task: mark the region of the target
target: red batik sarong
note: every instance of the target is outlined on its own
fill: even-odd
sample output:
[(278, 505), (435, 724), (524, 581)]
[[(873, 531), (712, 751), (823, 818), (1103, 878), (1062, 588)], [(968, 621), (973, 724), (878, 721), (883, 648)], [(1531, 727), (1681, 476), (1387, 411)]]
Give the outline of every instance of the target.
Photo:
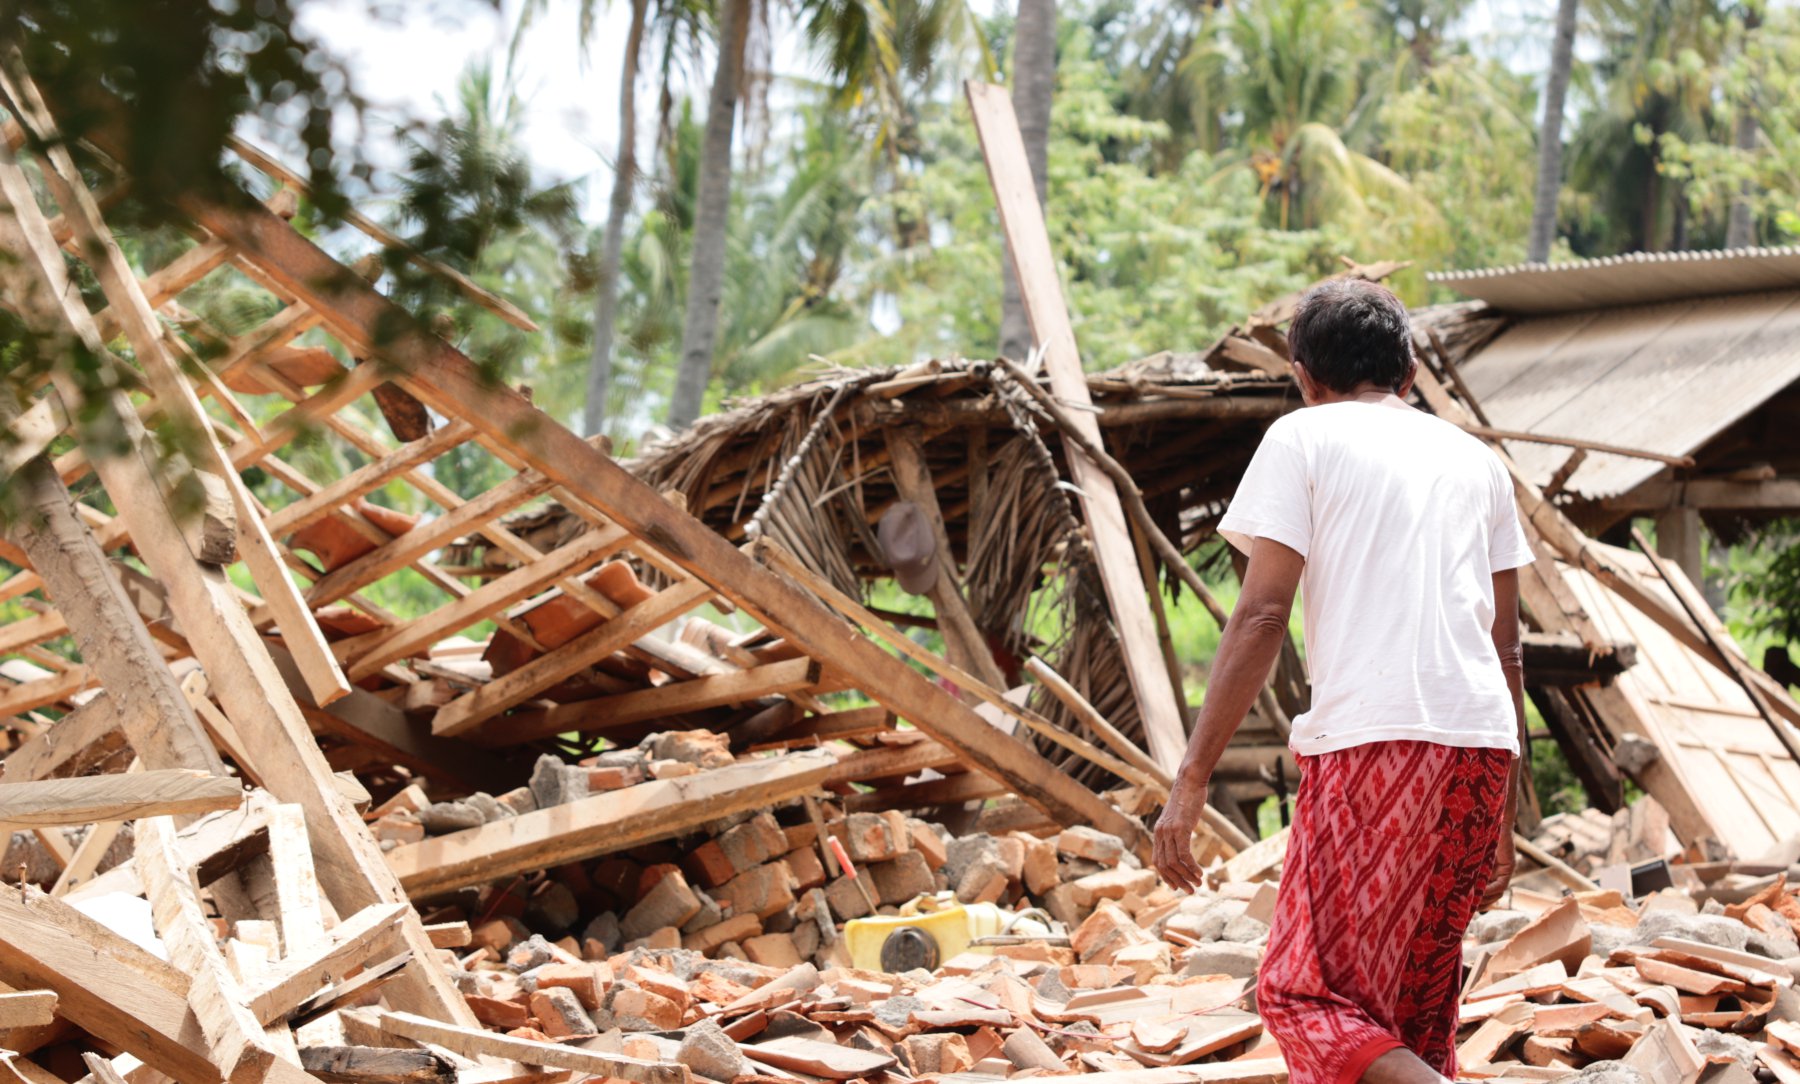
[(1404, 1046), (1446, 1077), (1454, 1078), (1457, 1005), (1461, 981), (1461, 940), (1491, 871), (1512, 758), (1505, 750), (1453, 747), (1415, 741), (1389, 741), (1301, 758), (1302, 779), (1267, 952), (1258, 978), (1257, 1005), (1267, 1030), (1279, 1043), (1294, 1084), (1353, 1084), (1380, 1054)]

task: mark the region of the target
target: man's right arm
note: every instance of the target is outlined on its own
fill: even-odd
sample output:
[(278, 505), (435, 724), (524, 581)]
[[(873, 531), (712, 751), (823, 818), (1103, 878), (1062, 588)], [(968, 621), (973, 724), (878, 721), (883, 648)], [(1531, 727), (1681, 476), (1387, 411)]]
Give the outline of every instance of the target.
[(1491, 633), (1513, 704), (1520, 751), (1510, 771), (1501, 827), (1495, 845), (1495, 867), (1481, 899), (1481, 907), (1491, 906), (1504, 893), (1514, 870), (1515, 859), (1513, 837), (1521, 775), (1528, 760), (1530, 748), (1524, 713), (1523, 673), (1519, 610), (1519, 575), (1516, 568), (1492, 574), (1496, 614)]

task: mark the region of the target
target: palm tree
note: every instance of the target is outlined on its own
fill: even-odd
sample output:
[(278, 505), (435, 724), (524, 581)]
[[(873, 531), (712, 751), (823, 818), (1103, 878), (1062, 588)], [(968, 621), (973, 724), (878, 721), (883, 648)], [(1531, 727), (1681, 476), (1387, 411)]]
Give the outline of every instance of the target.
[(710, 378), (717, 339), (729, 220), (732, 146), (741, 74), (753, 0), (723, 0), (723, 14), (717, 45), (717, 59), (710, 95), (703, 145), (681, 351), (667, 422), (672, 428), (684, 428), (698, 417)]
[(1559, 0), (1550, 68), (1547, 76), (1539, 143), (1539, 162), (1527, 251), (1527, 262), (1546, 263), (1555, 235), (1557, 204), (1561, 181), (1561, 131), (1567, 91), (1570, 79), (1578, 0)]
[(618, 285), (626, 223), (631, 207), (636, 175), (636, 87), (642, 41), (644, 37), (648, 0), (632, 0), (632, 11), (622, 63), (619, 118), (619, 145), (595, 291), (593, 340), (590, 354), (582, 430), (589, 435), (600, 433), (607, 417), (611, 379), (613, 342), (618, 303)]
[[(1057, 15), (1055, 0), (1019, 0), (1014, 31), (1013, 72), (1013, 100), (1039, 205), (1046, 204), (1049, 125), (1055, 78)], [(1003, 299), (999, 349), (1000, 355), (1017, 360), (1026, 358), (1033, 342), (1011, 259), (1003, 263)]]
[[(1752, 192), (1750, 181), (1742, 181), (1730, 205), (1724, 247), (1730, 249), (1749, 247), (1755, 242), (1755, 221), (1751, 198)], [(1747, 155), (1755, 150), (1759, 135), (1759, 126), (1756, 114), (1749, 103), (1741, 104), (1735, 120), (1734, 145), (1737, 150)], [(1761, 23), (1760, 7), (1749, 3), (1743, 12), (1742, 29), (1744, 48), (1748, 48), (1751, 35), (1755, 34)]]

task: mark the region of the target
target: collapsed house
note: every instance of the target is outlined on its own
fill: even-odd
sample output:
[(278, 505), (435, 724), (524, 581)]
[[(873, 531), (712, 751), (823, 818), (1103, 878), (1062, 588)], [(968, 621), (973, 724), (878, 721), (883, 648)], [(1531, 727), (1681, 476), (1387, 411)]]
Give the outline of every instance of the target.
[[(86, 351), (106, 378), (82, 384), (60, 369), (7, 415), (6, 468), (22, 515), (0, 556), (17, 568), (0, 590), (24, 614), (2, 627), (0, 824), (12, 831), (0, 927), (0, 1074), (26, 1081), (418, 1080), (873, 1081), (1078, 1074), (1085, 1081), (1282, 1081), (1285, 1071), (1254, 1013), (1253, 979), (1286, 837), (1258, 840), (1247, 808), (1295, 780), (1282, 740), (1306, 696), (1303, 660), (1293, 644), (1229, 760), (1229, 784), (1195, 840), (1218, 884), (1184, 901), (1145, 870), (1144, 814), (1167, 792), (1170, 721), (1145, 692), (1183, 705), (1156, 578), (1168, 575), (1225, 615), (1181, 556), (1206, 539), (1264, 425), (1298, 403), (1286, 373), (1286, 298), (1197, 358), (1163, 357), (1069, 383), (1072, 340), (1051, 280), (1025, 283), (1049, 378), (1010, 362), (933, 364), (901, 372), (836, 374), (708, 421), (628, 470), (477, 368), (290, 225), (298, 181), (251, 147), (238, 152), (273, 184), (267, 200), (181, 205), (193, 244), (161, 267), (132, 267), (22, 71), (2, 86), (17, 111), (0, 165), (0, 299), (34, 336)], [(1706, 1066), (1685, 1025), (1767, 1027), (1771, 1048), (1737, 1063), (1800, 1075), (1779, 1026), (1792, 970), (1775, 958), (1793, 896), (1743, 863), (1794, 834), (1792, 799), (1744, 811), (1715, 797), (1722, 778), (1766, 798), (1788, 784), (1793, 701), (1749, 668), (1676, 567), (1592, 542), (1521, 467), (1518, 493), (1541, 556), (1528, 578), (1534, 699), (1597, 781), (1635, 778), (1665, 811), (1676, 842), (1636, 831), (1634, 845), (1677, 866), (1684, 886), (1742, 907), (1729, 934), (1704, 925), (1693, 896), (1605, 888), (1549, 851), (1473, 957), (1466, 1061), (1487, 1076), (1547, 1079), (1596, 1058), (1623, 1056), (1690, 1081)], [(870, 608), (866, 584), (891, 572), (870, 534), (895, 500), (922, 505), (938, 531), (937, 656), (895, 627), (924, 619)], [(1421, 379), (1425, 406), (1489, 436), (1454, 357), (1495, 340), (1503, 315), (1461, 309), (1421, 320), (1445, 353)], [(261, 327), (227, 336), (181, 303), (212, 274), (242, 275), (281, 303)], [(71, 422), (97, 409), (121, 418), (126, 455), (59, 443)], [(98, 129), (81, 152), (121, 187), (130, 178), (123, 145)], [(435, 604), (402, 614), (376, 601), (383, 583), (428, 584)], [(294, 452), (300, 439), (330, 441), (351, 464), (331, 477)], [(949, 940), (892, 939), (939, 916), (915, 909), (936, 893)], [(503, 318), (530, 323), (504, 300), (434, 267)], [(97, 312), (70, 286), (73, 256), (105, 297)], [(1030, 223), (1002, 197), (1010, 244), (1031, 244)], [(1038, 606), (1059, 614), (1047, 643), (1019, 616)], [(164, 426), (193, 435), (177, 459), (152, 438)], [(1121, 568), (1145, 620), (1121, 617)], [(252, 469), (287, 492), (259, 497), (242, 479)], [(1722, 744), (1704, 712), (1746, 722)], [(501, 479), (464, 493), (449, 476)]]

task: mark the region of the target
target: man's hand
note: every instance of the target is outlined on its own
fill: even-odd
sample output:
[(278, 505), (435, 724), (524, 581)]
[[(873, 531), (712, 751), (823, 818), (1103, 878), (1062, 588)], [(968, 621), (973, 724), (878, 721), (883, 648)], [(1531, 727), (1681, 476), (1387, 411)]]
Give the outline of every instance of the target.
[(1208, 797), (1208, 780), (1204, 778), (1195, 779), (1184, 773), (1177, 775), (1170, 796), (1154, 829), (1153, 860), (1156, 869), (1166, 882), (1180, 890), (1192, 892), (1204, 886), (1204, 875), (1193, 855), (1192, 836)]
[(1483, 891), (1477, 910), (1484, 910), (1494, 905), (1506, 891), (1515, 870), (1516, 855), (1512, 835), (1512, 825), (1509, 817), (1496, 843), (1496, 858), (1491, 877)]

